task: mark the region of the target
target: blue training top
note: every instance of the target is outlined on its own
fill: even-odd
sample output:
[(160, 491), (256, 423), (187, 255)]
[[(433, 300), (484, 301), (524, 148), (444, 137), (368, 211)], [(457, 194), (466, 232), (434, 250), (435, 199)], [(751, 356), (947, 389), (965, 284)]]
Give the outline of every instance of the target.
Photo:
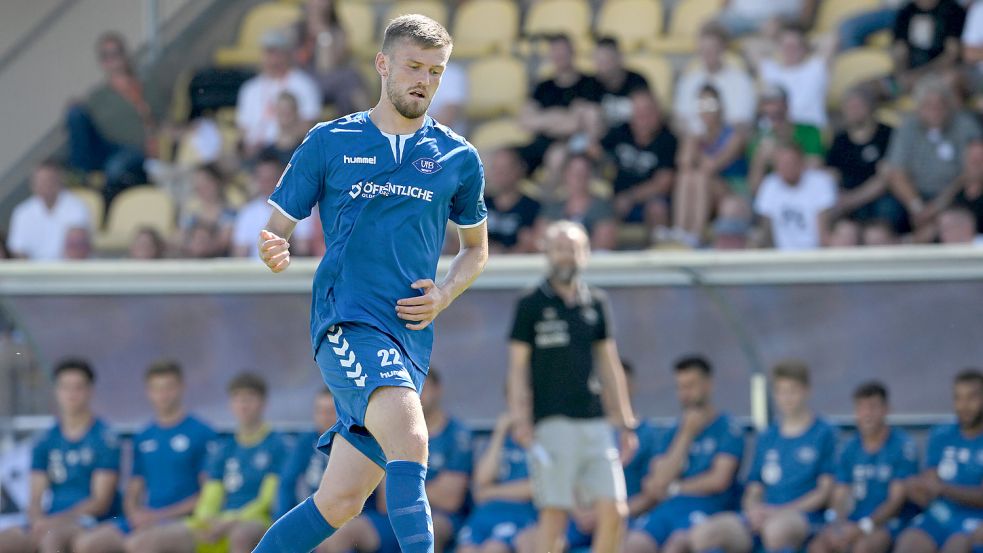
[(204, 474), (210, 446), (215, 448), (217, 435), (210, 427), (192, 416), (188, 416), (172, 427), (162, 427), (155, 421), (134, 437), (133, 476), (143, 478), (146, 484), (147, 506), (152, 509), (159, 509), (179, 502), (197, 493), (200, 487), (200, 477)]

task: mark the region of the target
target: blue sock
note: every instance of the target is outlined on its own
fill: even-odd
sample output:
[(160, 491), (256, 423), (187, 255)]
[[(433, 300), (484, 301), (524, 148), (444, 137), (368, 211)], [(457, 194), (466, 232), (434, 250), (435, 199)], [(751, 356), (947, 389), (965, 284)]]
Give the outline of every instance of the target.
[(983, 553), (983, 544), (974, 544), (972, 547), (971, 552), (974, 553)]
[(309, 497), (284, 515), (271, 526), (252, 553), (288, 553), (309, 552), (316, 548), (320, 543), (332, 535), (337, 530), (329, 524), (317, 508), (312, 498)]
[(434, 535), (430, 508), (425, 490), (426, 467), (416, 462), (398, 460), (389, 462), (386, 467), (386, 499), (389, 518), (393, 529), (403, 553), (434, 553)]

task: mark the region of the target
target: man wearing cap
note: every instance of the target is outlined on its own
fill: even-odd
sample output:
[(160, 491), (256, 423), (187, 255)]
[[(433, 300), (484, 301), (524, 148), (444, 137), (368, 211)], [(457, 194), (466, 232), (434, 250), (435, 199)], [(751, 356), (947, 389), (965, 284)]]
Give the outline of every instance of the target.
[(275, 29), (264, 34), (261, 41), (263, 49), (260, 74), (245, 82), (239, 92), (236, 109), (236, 124), (240, 131), (246, 152), (254, 152), (274, 142), (279, 132), (276, 114), (277, 97), (284, 91), (290, 92), (297, 100), (298, 108), (301, 118), (313, 125), (319, 118), (322, 107), (322, 99), (317, 83), (308, 75), (293, 65), (294, 39), (288, 31)]

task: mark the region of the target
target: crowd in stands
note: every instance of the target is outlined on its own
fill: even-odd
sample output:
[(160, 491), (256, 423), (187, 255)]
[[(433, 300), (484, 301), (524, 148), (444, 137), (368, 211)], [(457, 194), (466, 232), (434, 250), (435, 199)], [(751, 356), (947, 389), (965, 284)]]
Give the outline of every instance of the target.
[[(827, 29), (819, 28), (826, 4), (844, 4), (836, 0), (728, 0), (701, 22), (691, 50), (672, 59), (676, 72), (652, 82), (629, 61), (646, 49), (611, 36), (586, 37), (560, 33), (528, 38), (516, 48), (534, 84), (508, 123), (523, 137), (479, 145), (486, 170), (490, 233), (494, 253), (535, 253), (544, 224), (560, 218), (584, 223), (596, 251), (645, 248), (802, 249), (917, 243), (980, 243), (983, 232), (983, 135), (980, 118), (983, 101), (983, 0), (884, 0), (874, 10), (854, 10)], [(371, 107), (378, 84), (367, 55), (355, 52), (336, 0), (307, 0), (298, 23), (262, 33), (257, 73), (238, 87), (234, 110), (199, 110), (190, 121), (167, 117), (163, 90), (138, 76), (122, 36), (107, 32), (95, 45), (105, 82), (67, 110), (68, 152), (64, 171), (54, 161), (39, 165), (32, 178), (32, 197), (19, 206), (10, 221), (5, 255), (35, 259), (125, 255), (144, 258), (245, 256), (255, 253), (255, 234), (269, 209), (263, 201), (309, 128), (318, 121)], [(467, 137), (488, 121), (469, 115), (469, 60), (452, 57), (429, 113)], [(163, 222), (119, 229), (112, 210), (121, 193), (149, 182), (175, 210)], [(317, 255), (324, 249), (315, 215), (292, 243), (298, 255)], [(849, 67), (854, 53), (889, 64), (881, 69)], [(676, 0), (658, 9), (681, 10), (693, 0)], [(527, 17), (538, 1), (520, 3)], [(471, 0), (462, 0), (449, 9), (460, 10)]]
[[(660, 427), (644, 421), (637, 430), (637, 448), (621, 455), (629, 501), (629, 526), (620, 550), (629, 553), (667, 551), (748, 553), (754, 549), (767, 551), (903, 553), (967, 552), (983, 544), (983, 373), (972, 368), (957, 374), (953, 386), (955, 422), (932, 429), (922, 456), (910, 435), (886, 422), (890, 407), (887, 387), (871, 380), (853, 391), (855, 431), (842, 435), (810, 405), (810, 370), (802, 361), (782, 361), (769, 374), (777, 420), (750, 439), (734, 418), (714, 407), (714, 368), (706, 358), (692, 355), (681, 358), (671, 367), (681, 414), (672, 424)], [(260, 376), (245, 371), (228, 382), (229, 408), (236, 424), (233, 435), (222, 436), (189, 412), (183, 401), (184, 381), (181, 367), (170, 361), (155, 362), (145, 373), (145, 389), (154, 418), (125, 445), (90, 406), (97, 375), (84, 359), (66, 359), (52, 371), (58, 423), (37, 437), (32, 453), (28, 524), (0, 531), (0, 551), (7, 553), (172, 553), (202, 551), (249, 553), (270, 523), (317, 489), (329, 457), (318, 450), (319, 436), (336, 423), (334, 400), (326, 388), (314, 398), (311, 431), (289, 436), (270, 427), (263, 415), (268, 386)], [(430, 436), (426, 487), (433, 515), (436, 550), (466, 553), (534, 553), (537, 516), (527, 462), (537, 452), (529, 437), (516, 431), (507, 412), (498, 418), (488, 440), (483, 440), (442, 408), (442, 375), (431, 368), (421, 399)], [(363, 512), (318, 547), (317, 553), (400, 551), (386, 513), (384, 479)], [(589, 503), (573, 513), (564, 542), (572, 551), (589, 549), (596, 522)], [(635, 372), (626, 364), (630, 388)]]

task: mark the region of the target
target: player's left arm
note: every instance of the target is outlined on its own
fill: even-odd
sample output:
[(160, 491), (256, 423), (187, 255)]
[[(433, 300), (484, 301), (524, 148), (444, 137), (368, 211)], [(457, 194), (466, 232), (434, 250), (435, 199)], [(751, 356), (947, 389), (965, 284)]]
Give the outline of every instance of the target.
[(793, 509), (802, 512), (812, 512), (821, 510), (827, 507), (830, 501), (835, 484), (832, 474), (823, 474), (818, 477), (815, 488), (794, 501), (786, 505), (787, 508)]
[(616, 344), (613, 338), (605, 338), (594, 343), (594, 352), (599, 364), (599, 374), (602, 381), (604, 392), (608, 397), (606, 404), (614, 411), (613, 416), (616, 422), (620, 427), (632, 430), (637, 427), (637, 421), (630, 402), (624, 370), (619, 357)]
[(963, 506), (975, 509), (983, 509), (983, 486), (979, 485), (956, 485), (947, 483), (939, 480), (939, 486), (938, 495)]
[(426, 485), (427, 498), (432, 506), (446, 512), (456, 512), (460, 510), (466, 498), (469, 484), (469, 476), (466, 472), (450, 471), (444, 471)]
[(722, 453), (715, 456), (712, 462), (710, 469), (690, 478), (679, 481), (679, 493), (687, 495), (700, 496), (705, 496), (722, 493), (731, 487), (735, 478), (739, 465), (739, 460), (732, 455)]
[(873, 511), (869, 517), (875, 526), (883, 526), (900, 513), (906, 501), (906, 495), (904, 485), (901, 480), (892, 480), (889, 486), (887, 498)]
[(89, 498), (79, 503), (70, 510), (70, 514), (81, 516), (87, 515), (98, 518), (106, 514), (111, 507), (115, 496), (118, 479), (118, 473), (113, 470), (95, 470), (92, 476)]

